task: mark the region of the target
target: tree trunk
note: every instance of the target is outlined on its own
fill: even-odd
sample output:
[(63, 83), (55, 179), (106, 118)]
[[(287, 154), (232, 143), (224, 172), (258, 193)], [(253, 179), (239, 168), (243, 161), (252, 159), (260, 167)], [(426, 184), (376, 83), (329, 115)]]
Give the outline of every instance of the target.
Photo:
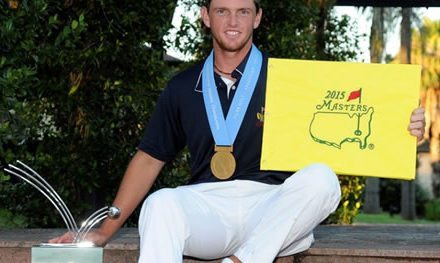
[[(401, 34), (401, 38), (400, 57), (401, 63), (406, 64), (411, 64), (411, 47), (412, 43), (411, 34), (411, 22), (412, 8), (403, 8), (402, 11)], [(415, 192), (415, 180), (410, 181), (402, 181), (401, 198), (401, 218), (409, 220), (414, 220), (416, 217)]]
[[(373, 8), (373, 16), (370, 35), (370, 61), (374, 63), (383, 63), (385, 44), (384, 40), (385, 38), (384, 15), (384, 8)], [(368, 177), (366, 180), (365, 193), (363, 208), (363, 212), (369, 214), (376, 214), (382, 212), (380, 205), (380, 196), (379, 192), (380, 186), (380, 179)]]
[(412, 43), (411, 32), (411, 22), (412, 8), (402, 8), (401, 34), (400, 59), (402, 64), (411, 64), (411, 47)]
[(308, 3), (311, 4), (317, 4), (319, 7), (319, 19), (317, 20), (316, 27), (317, 36), (316, 43), (316, 51), (318, 55), (318, 57), (324, 57), (326, 52), (326, 48), (325, 31), (327, 26), (327, 22), (329, 14), (328, 9), (334, 5), (335, 1), (336, 0), (309, 0)]
[(385, 35), (384, 14), (385, 11), (384, 8), (373, 8), (373, 15), (370, 36), (370, 58), (371, 62), (376, 63), (382, 63), (384, 58), (385, 42)]
[(364, 202), (362, 211), (367, 214), (377, 214), (382, 212), (382, 210), (380, 206), (380, 201), (379, 186), (380, 182), (379, 178), (376, 178), (370, 177), (366, 179), (365, 194)]

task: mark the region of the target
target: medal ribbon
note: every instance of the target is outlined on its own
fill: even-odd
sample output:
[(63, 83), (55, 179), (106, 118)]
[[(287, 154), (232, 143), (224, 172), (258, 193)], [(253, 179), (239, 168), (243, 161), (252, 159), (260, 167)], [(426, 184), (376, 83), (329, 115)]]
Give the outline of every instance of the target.
[(244, 71), (231, 104), (229, 111), (225, 120), (214, 79), (214, 51), (212, 51), (204, 63), (202, 80), (203, 94), (204, 101), (210, 127), (216, 145), (224, 146), (233, 145), (246, 112), (260, 74), (262, 63), (262, 53), (252, 44), (251, 52)]

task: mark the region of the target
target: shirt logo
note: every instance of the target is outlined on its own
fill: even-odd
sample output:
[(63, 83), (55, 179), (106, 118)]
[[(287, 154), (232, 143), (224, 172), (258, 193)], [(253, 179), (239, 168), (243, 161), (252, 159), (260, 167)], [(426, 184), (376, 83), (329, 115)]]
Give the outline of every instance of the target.
[(264, 115), (265, 109), (262, 105), (260, 112), (257, 112), (256, 116), (257, 120), (256, 125), (258, 127), (263, 127), (264, 123)]
[(322, 102), (316, 106), (316, 111), (313, 115), (309, 128), (309, 134), (314, 141), (329, 147), (334, 147), (341, 150), (343, 143), (359, 143), (359, 149), (363, 150), (367, 148), (374, 149), (374, 145), (367, 143), (372, 132), (371, 125), (373, 118), (374, 108), (362, 103), (362, 88), (350, 92), (338, 90), (327, 90)]

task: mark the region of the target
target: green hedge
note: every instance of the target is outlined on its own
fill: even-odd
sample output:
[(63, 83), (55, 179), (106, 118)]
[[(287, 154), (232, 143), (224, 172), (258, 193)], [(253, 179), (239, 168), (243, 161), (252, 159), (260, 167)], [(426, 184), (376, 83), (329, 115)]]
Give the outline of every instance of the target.
[(425, 218), (428, 220), (436, 221), (440, 221), (440, 199), (429, 200), (425, 205)]
[[(111, 202), (126, 166), (140, 139), (157, 97), (174, 68), (166, 64), (163, 59), (164, 47), (163, 37), (169, 29), (176, 1), (129, 1), (106, 0), (88, 1), (22, 0), (15, 6), (1, 1), (0, 20), (0, 111), (0, 163), (4, 165), (20, 159), (42, 174), (58, 191), (78, 219), (83, 218), (96, 208)], [(0, 206), (26, 218), (28, 226), (49, 227), (62, 225), (60, 217), (55, 215), (56, 211), (37, 191), (13, 178), (2, 176), (0, 188)]]

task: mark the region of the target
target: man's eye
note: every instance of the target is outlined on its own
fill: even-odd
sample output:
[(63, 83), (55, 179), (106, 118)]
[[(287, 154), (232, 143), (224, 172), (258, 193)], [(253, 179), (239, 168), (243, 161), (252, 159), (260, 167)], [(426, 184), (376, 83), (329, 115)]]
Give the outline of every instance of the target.
[(250, 11), (246, 9), (242, 10), (241, 9), (239, 13), (240, 15), (241, 16), (246, 16), (250, 15)]
[(216, 14), (222, 16), (228, 15), (227, 14), (226, 10), (221, 9), (217, 9), (219, 10), (216, 10)]

